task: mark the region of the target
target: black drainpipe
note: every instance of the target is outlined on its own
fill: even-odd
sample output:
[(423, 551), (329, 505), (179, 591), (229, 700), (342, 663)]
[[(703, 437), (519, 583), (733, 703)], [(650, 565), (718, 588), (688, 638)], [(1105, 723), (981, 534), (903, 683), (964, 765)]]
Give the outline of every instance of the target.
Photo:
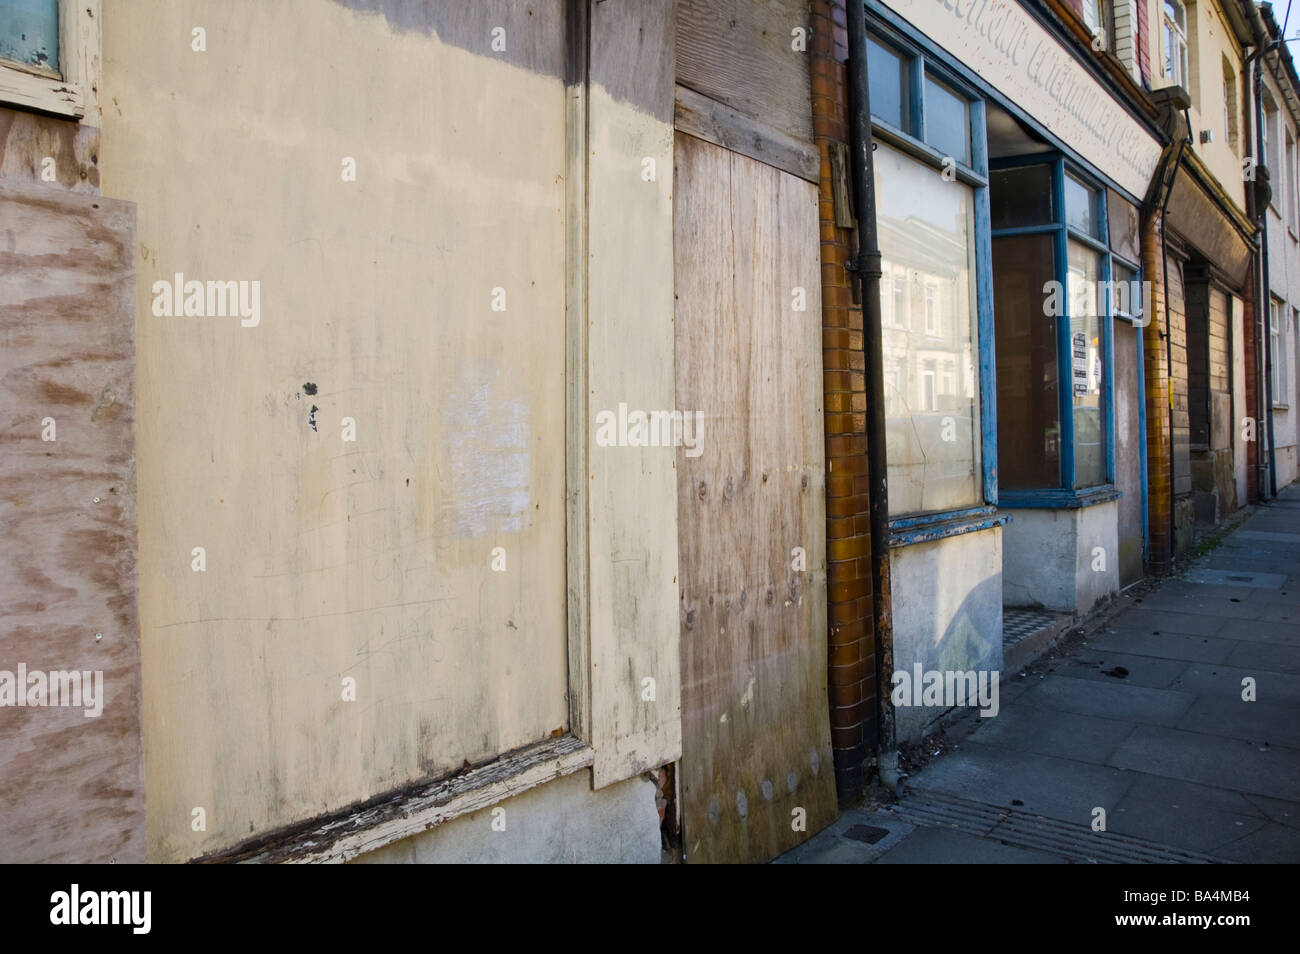
[[(1259, 318), (1256, 326), (1261, 329), (1263, 364), (1262, 375), (1256, 373), (1260, 380), (1260, 404), (1264, 409), (1264, 421), (1268, 447), (1267, 468), (1267, 483), (1260, 474), (1261, 500), (1276, 496), (1277, 490), (1274, 445), (1273, 409), (1271, 387), (1273, 360), (1269, 322), (1271, 299), (1268, 241), (1268, 202), (1256, 203), (1257, 226), (1260, 241)], [(1262, 69), (1264, 56), (1277, 47), (1276, 42), (1257, 48), (1254, 57), (1253, 81), (1255, 108), (1257, 165), (1263, 165), (1267, 157), (1263, 155)], [(1261, 460), (1258, 465), (1262, 472), (1265, 465)], [(1256, 435), (1258, 448), (1258, 426)]]
[(866, 417), (869, 477), (869, 503), (877, 707), (877, 766), (880, 780), (893, 792), (900, 789), (894, 715), (891, 698), (893, 659), (886, 450), (880, 295), (881, 261), (877, 232), (872, 131), (866, 57), (866, 29), (865, 4), (860, 0), (847, 0), (847, 18), (849, 55), (847, 67), (850, 102), (852, 169), (858, 236), (858, 255), (848, 266), (860, 281), (864, 323), (865, 379), (868, 409)]

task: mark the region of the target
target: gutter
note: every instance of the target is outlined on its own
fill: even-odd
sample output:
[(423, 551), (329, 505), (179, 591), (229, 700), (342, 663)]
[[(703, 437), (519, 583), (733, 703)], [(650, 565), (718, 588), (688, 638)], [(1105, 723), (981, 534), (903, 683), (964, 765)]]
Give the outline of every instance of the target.
[(882, 271), (877, 229), (872, 132), (866, 58), (866, 28), (865, 3), (850, 1), (847, 5), (847, 39), (849, 50), (847, 73), (850, 102), (850, 127), (855, 213), (858, 224), (858, 253), (848, 266), (860, 282), (864, 324), (865, 375), (868, 409), (866, 420), (869, 478), (869, 504), (877, 715), (877, 772), (880, 781), (893, 793), (901, 793), (894, 714), (892, 706), (893, 640), (891, 598), (886, 444), (882, 346), (882, 323), (879, 288)]

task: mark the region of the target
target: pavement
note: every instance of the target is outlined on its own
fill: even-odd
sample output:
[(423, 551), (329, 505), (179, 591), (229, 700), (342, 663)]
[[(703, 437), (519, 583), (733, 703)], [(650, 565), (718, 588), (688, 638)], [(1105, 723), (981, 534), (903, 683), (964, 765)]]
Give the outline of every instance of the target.
[(998, 716), (980, 719), (973, 711), (948, 728), (935, 747), (945, 751), (907, 778), (902, 799), (873, 801), (841, 814), (836, 823), (779, 859), (776, 863), (1300, 863), (1300, 489), (1294, 485), (1244, 520), (1214, 548), (1176, 575), (1121, 597), (1115, 610), (1024, 670), (1003, 676)]

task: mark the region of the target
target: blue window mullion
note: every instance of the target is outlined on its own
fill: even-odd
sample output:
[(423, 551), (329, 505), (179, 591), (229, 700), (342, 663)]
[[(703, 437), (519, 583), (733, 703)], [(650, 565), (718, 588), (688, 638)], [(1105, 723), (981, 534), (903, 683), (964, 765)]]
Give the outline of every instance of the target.
[(1057, 319), (1059, 422), (1061, 485), (1068, 490), (1075, 489), (1073, 433), (1073, 367), (1068, 272), (1067, 230), (1065, 224), (1064, 158), (1058, 155), (1053, 164), (1053, 194), (1054, 218), (1058, 225), (1054, 239), (1054, 260), (1056, 280), (1060, 285), (1064, 304), (1063, 315)]
[[(978, 391), (981, 432), (981, 464), (985, 502), (995, 506), (998, 500), (997, 467), (996, 349), (995, 345), (991, 247), (992, 243), (990, 191), (987, 186), (974, 190), (975, 249), (978, 367)], [(972, 164), (977, 172), (988, 175), (988, 161), (985, 131), (985, 103), (976, 99), (970, 105)]]
[(923, 57), (917, 56), (910, 60), (909, 67), (909, 80), (910, 84), (909, 97), (909, 119), (912, 135), (923, 143), (927, 142), (925, 131), (925, 121), (924, 100), (925, 96), (924, 83), (925, 70)]
[[(1115, 483), (1115, 440), (1116, 430), (1114, 408), (1115, 369), (1113, 335), (1113, 313), (1110, 282), (1113, 274), (1108, 250), (1102, 257), (1104, 276), (1105, 299), (1101, 306), (1100, 329), (1102, 337), (1103, 359), (1103, 431), (1105, 443), (1105, 481), (1109, 484)], [(1100, 227), (1109, 240), (1109, 225), (1106, 189), (1099, 189), (1097, 198)]]

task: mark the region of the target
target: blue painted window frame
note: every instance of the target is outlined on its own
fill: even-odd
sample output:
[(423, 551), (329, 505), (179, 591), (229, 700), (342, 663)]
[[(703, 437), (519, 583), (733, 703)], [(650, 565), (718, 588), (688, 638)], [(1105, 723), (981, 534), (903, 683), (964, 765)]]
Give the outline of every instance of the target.
[[(1141, 206), (1143, 200), (1110, 176), (1086, 163), (1057, 133), (935, 43), (908, 20), (876, 0), (865, 0), (868, 31), (873, 38), (908, 56), (921, 56), (937, 77), (980, 106), (982, 122), (986, 102), (992, 102), (1012, 116), (1084, 174), (1086, 181), (1100, 182), (1131, 204)], [(991, 222), (986, 202), (982, 218), (977, 194), (976, 215), (981, 389), (982, 463), (984, 468), (986, 508), (972, 508), (970, 520), (1004, 507), (1076, 508), (1119, 498), (1113, 484), (1085, 494), (1061, 489), (1025, 492), (1023, 498), (997, 488), (996, 397), (994, 330), (992, 309)], [(965, 512), (891, 519), (891, 545), (924, 540), (926, 524), (941, 523)], [(903, 131), (873, 119), (873, 131), (884, 141), (933, 160), (936, 151), (917, 142)], [(973, 162), (977, 151), (985, 158), (984, 175), (987, 179), (987, 139), (981, 135), (978, 145), (972, 135)], [(1115, 104), (1137, 121), (1149, 125), (1149, 120), (1128, 103), (1117, 100)], [(1113, 481), (1113, 415), (1111, 411), (1108, 471)], [(1138, 402), (1142, 421), (1141, 441), (1145, 445), (1145, 387)], [(1141, 447), (1143, 496), (1147, 493), (1145, 446)], [(1105, 357), (1110, 361), (1107, 378), (1113, 388), (1113, 351)], [(976, 190), (987, 198), (987, 187)], [(1113, 393), (1107, 407), (1114, 408)]]
[[(1001, 507), (1075, 507), (1114, 498), (1115, 456), (1113, 310), (1108, 293), (1099, 304), (1103, 362), (1103, 423), (1105, 439), (1105, 474), (1102, 483), (1077, 487), (1074, 454), (1074, 418), (1070, 303), (1066, 295), (1064, 312), (1057, 320), (1058, 412), (1060, 423), (1060, 479), (1057, 487), (1001, 491)], [(1055, 281), (1068, 288), (1068, 246), (1071, 239), (1100, 254), (1102, 290), (1108, 290), (1112, 271), (1106, 184), (1060, 152), (994, 159), (990, 169), (999, 170), (1047, 165), (1052, 169), (1053, 221), (1027, 226), (992, 230), (992, 239), (1021, 235), (1052, 235)], [(1103, 241), (1068, 224), (1064, 184), (1069, 174), (1092, 191), (1096, 205), (1094, 212), (1107, 237)]]
[[(906, 61), (908, 88), (908, 129), (902, 129), (872, 114), (873, 136), (924, 163), (942, 171), (950, 157), (955, 180), (971, 187), (974, 197), (975, 319), (979, 374), (979, 419), (981, 440), (980, 455), (983, 505), (951, 510), (904, 515), (890, 520), (891, 547), (916, 543), (1005, 524), (1009, 517), (995, 515), (998, 506), (996, 424), (996, 384), (994, 358), (992, 274), (992, 242), (984, 95), (947, 63), (933, 56), (930, 48), (876, 18), (868, 7), (868, 33), (871, 39), (902, 57)], [(925, 82), (928, 75), (966, 101), (970, 149), (970, 164), (946, 155), (926, 142)]]

